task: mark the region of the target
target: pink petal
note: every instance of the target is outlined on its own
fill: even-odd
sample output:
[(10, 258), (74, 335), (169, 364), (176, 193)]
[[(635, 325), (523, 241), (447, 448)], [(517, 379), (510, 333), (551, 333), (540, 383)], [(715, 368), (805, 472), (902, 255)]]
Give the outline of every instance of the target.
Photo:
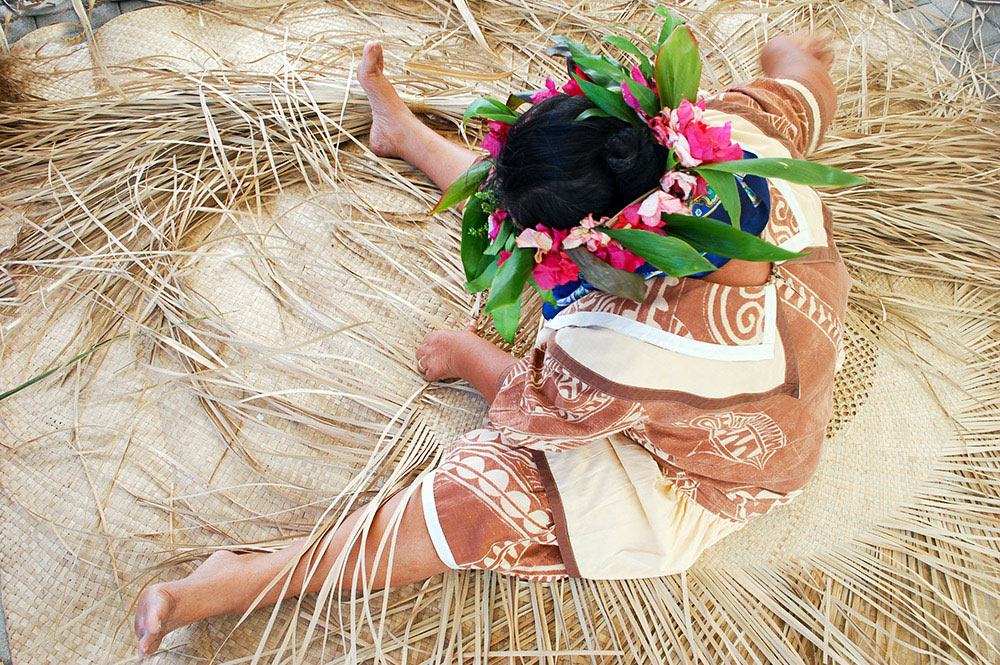
[(645, 117), (645, 113), (642, 108), (641, 105), (631, 91), (627, 83), (623, 83), (621, 87), (621, 91), (623, 99), (628, 106), (635, 111), (642, 117)]

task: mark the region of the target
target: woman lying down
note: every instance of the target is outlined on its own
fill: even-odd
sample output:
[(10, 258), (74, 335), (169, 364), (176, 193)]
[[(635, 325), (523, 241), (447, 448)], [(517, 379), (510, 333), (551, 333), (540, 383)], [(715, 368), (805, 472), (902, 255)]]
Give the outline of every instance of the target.
[[(365, 509), (359, 509), (323, 534), (271, 553), (215, 552), (185, 579), (153, 585), (140, 595), (135, 620), (140, 656), (152, 654), (169, 631), (209, 617), (237, 614), (320, 589), (333, 573), (375, 589), (410, 584), (452, 569), (485, 569), (540, 582), (568, 577), (622, 579), (668, 575), (685, 570), (711, 545), (799, 494), (820, 461), (850, 280), (831, 236), (831, 217), (811, 185), (855, 185), (860, 179), (800, 159), (820, 142), (836, 107), (827, 39), (803, 33), (779, 37), (765, 45), (759, 57), (765, 75), (696, 102), (701, 65), (689, 30), (669, 16), (665, 30), (633, 67), (564, 41), (571, 82), (523, 96), (530, 105), (484, 99), (473, 109), (490, 120), (486, 158), (439, 136), (413, 116), (384, 76), (381, 44), (366, 44), (358, 75), (373, 108), (370, 147), (378, 155), (405, 159), (448, 193), (442, 206), (466, 198), (463, 255), (470, 290), (491, 288), (486, 308), (504, 337), (516, 329), (522, 289), (531, 284), (547, 299), (537, 344), (526, 358), (513, 357), (468, 329), (431, 332), (416, 351), (417, 368), (430, 382), (459, 377), (474, 386), (490, 404), (488, 427), (467, 433), (448, 448), (440, 465), (420, 483), (393, 494), (369, 519), (364, 541), (355, 537)], [(379, 548), (385, 534), (395, 537), (395, 548)]]

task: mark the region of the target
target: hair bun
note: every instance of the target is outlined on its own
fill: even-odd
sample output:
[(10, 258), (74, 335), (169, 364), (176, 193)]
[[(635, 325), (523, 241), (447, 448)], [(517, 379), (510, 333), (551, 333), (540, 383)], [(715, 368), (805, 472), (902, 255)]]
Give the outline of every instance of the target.
[(662, 176), (665, 167), (666, 149), (657, 142), (653, 133), (648, 127), (636, 127), (628, 126), (610, 136), (605, 145), (605, 161), (615, 181), (621, 200), (629, 202), (656, 186)]

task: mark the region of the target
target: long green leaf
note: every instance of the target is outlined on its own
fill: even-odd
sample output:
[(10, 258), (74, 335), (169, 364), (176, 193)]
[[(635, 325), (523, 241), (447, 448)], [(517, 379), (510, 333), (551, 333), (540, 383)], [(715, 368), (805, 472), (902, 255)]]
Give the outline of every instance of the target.
[(589, 108), (580, 113), (575, 119), (575, 121), (580, 121), (592, 117), (613, 117), (603, 110), (599, 108)]
[(723, 222), (709, 218), (677, 215), (667, 215), (663, 218), (667, 221), (665, 230), (672, 235), (682, 239), (698, 250), (725, 257), (751, 261), (783, 261), (801, 257), (806, 254), (787, 251)]
[(650, 231), (635, 229), (609, 229), (603, 231), (639, 256), (646, 259), (650, 264), (669, 275), (679, 277), (709, 270), (714, 270), (714, 266), (689, 244), (678, 238), (660, 235)]
[(675, 30), (678, 26), (682, 25), (683, 20), (669, 12), (664, 6), (660, 5), (654, 9), (654, 13), (664, 18), (665, 20), (659, 34), (658, 45), (662, 45)]
[(467, 281), (475, 279), (485, 268), (483, 261), (484, 251), (490, 243), (488, 235), (488, 219), (489, 215), (479, 194), (473, 194), (463, 212), (460, 256)]
[(619, 64), (612, 62), (604, 56), (583, 56), (573, 60), (581, 69), (585, 73), (597, 84), (603, 86), (616, 85), (620, 84), (626, 75)]
[(478, 293), (489, 288), (494, 280), (499, 269), (497, 257), (488, 255), (483, 257), (485, 265), (477, 277), (467, 282), (464, 286), (469, 293)]
[(618, 23), (610, 25), (611, 28), (625, 30), (643, 38), (650, 48), (655, 52), (658, 45), (643, 31), (630, 26)]
[(469, 104), (463, 116), (463, 128), (469, 119), (476, 116), (507, 123), (512, 125), (520, 116), (504, 103), (492, 98), (486, 97), (480, 97)]
[(848, 187), (867, 183), (867, 180), (844, 171), (814, 162), (788, 158), (759, 158), (710, 163), (699, 166), (699, 170), (711, 170), (728, 173), (742, 173), (780, 179), (799, 184), (813, 186)]
[(542, 289), (533, 276), (529, 277), (529, 282), (534, 289), (541, 297), (543, 301), (553, 306), (557, 306), (557, 302), (551, 289)]
[(592, 254), (584, 246), (566, 250), (567, 254), (580, 270), (587, 282), (600, 290), (641, 303), (644, 299), (644, 280), (640, 275), (615, 268)]
[(553, 40), (562, 44), (568, 49), (571, 58), (575, 61), (580, 58), (591, 56), (591, 57), (596, 56), (589, 48), (582, 44), (564, 36), (552, 36)]
[(513, 231), (513, 226), (508, 219), (502, 222), (496, 238), (484, 251), (485, 254), (494, 256), (498, 254), (500, 250), (504, 248), (508, 239)]
[(656, 93), (646, 86), (633, 80), (629, 79), (622, 82), (622, 88), (626, 88), (636, 99), (645, 113), (650, 116), (656, 115), (660, 109), (659, 102)]
[(662, 107), (674, 109), (679, 107), (682, 100), (696, 101), (702, 67), (696, 44), (688, 27), (680, 26), (659, 47), (654, 68), (656, 82)]
[(508, 342), (512, 343), (516, 334), (520, 320), (521, 308), (521, 296), (519, 295), (515, 302), (509, 305), (497, 309), (489, 313), (494, 321), (494, 326), (502, 338)]
[(137, 335), (161, 332), (176, 327), (204, 320), (208, 318), (203, 316), (186, 320), (173, 324), (147, 331), (142, 331), (117, 335), (100, 342), (89, 349), (74, 356), (66, 362), (35, 376), (19, 385), (0, 393), (0, 401), (21, 391), (61, 370), (68, 368), (106, 346), (118, 340), (126, 339)]
[(600, 108), (612, 116), (634, 125), (639, 125), (639, 119), (637, 115), (624, 101), (620, 93), (614, 93), (605, 88), (585, 80), (574, 74), (573, 78), (579, 83), (585, 95)]
[(534, 256), (535, 250), (530, 248), (515, 248), (507, 259), (499, 269), (491, 287), (490, 294), (484, 309), (484, 313), (490, 313), (498, 309), (512, 305), (519, 299), (534, 265)]
[(736, 177), (732, 174), (709, 170), (693, 169), (704, 178), (719, 198), (730, 219), (730, 223), (740, 229), (741, 211), (741, 204)]
[(474, 163), (448, 187), (437, 204), (428, 214), (435, 214), (456, 204), (463, 201), (476, 192), (486, 179), (493, 164), (493, 159), (483, 159)]
[(603, 36), (603, 40), (617, 47), (622, 50), (639, 58), (639, 67), (643, 74), (651, 77), (653, 71), (651, 62), (646, 54), (641, 51), (635, 44), (624, 38), (612, 35)]

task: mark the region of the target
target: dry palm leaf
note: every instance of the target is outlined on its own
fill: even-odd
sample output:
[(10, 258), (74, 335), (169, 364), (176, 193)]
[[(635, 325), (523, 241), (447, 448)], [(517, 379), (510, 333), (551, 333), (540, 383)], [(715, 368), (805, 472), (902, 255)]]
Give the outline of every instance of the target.
[[(485, 405), (466, 385), (426, 386), (413, 369), (412, 350), (427, 330), (461, 322), (476, 303), (461, 288), (455, 219), (424, 217), (437, 194), (424, 178), (400, 162), (376, 158), (363, 145), (370, 114), (353, 77), (360, 46), (375, 35), (386, 41), (388, 66), (417, 108), (461, 141), (455, 121), (473, 94), (536, 87), (559, 66), (538, 56), (552, 33), (588, 41), (612, 24), (645, 29), (651, 3), (483, 2), (331, 3), (300, 1), (148, 9), (117, 18), (84, 43), (64, 44), (53, 26), (21, 40), (0, 70), (0, 244), (14, 245), (0, 257), (0, 392), (51, 370), (51, 374), (0, 402), (0, 517), (4, 530), (4, 595), (16, 658), (21, 662), (119, 662), (134, 652), (127, 616), (139, 587), (155, 578), (177, 577), (216, 548), (271, 549), (339, 522), (351, 507), (376, 504), (432, 466), (454, 436), (481, 423)], [(801, 28), (831, 28), (841, 39), (835, 76), (841, 100), (835, 126), (814, 159), (864, 175), (872, 186), (825, 196), (835, 214), (837, 239), (854, 277), (846, 362), (838, 381), (824, 462), (802, 497), (715, 546), (686, 574), (657, 580), (533, 584), (486, 573), (454, 572), (390, 593), (366, 593), (354, 570), (330, 578), (323, 592), (238, 618), (203, 622), (168, 637), (162, 662), (511, 662), (982, 663), (1000, 659), (995, 621), (1000, 601), (1000, 406), (1000, 278), (997, 107), (986, 102), (985, 77), (968, 62), (958, 78), (941, 63), (943, 45), (929, 46), (893, 19), (881, 1), (761, 2), (682, 3), (697, 32), (716, 88), (756, 73), (755, 55), (768, 36)], [(523, 353), (534, 333), (526, 327), (515, 345)]]

